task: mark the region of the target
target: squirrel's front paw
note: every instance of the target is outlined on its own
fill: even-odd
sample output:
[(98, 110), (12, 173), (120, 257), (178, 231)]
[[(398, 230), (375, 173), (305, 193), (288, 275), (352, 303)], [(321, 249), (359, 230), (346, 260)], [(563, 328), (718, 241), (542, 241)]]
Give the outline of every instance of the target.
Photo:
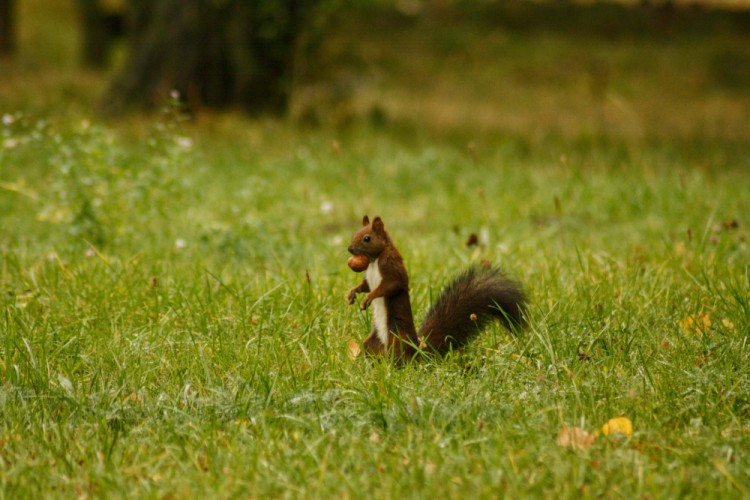
[(356, 298), (356, 291), (353, 289), (349, 291), (346, 298), (349, 305), (351, 305), (355, 302)]
[(368, 298), (370, 297), (365, 297), (361, 303), (360, 308), (362, 310), (366, 310), (369, 305), (371, 301), (372, 300)]

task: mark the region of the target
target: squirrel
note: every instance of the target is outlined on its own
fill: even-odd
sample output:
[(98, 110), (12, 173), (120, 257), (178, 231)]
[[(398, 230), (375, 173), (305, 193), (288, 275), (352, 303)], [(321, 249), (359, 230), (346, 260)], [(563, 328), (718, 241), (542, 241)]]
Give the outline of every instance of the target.
[(363, 311), (372, 303), (373, 315), (372, 330), (363, 343), (365, 353), (375, 355), (391, 354), (398, 361), (411, 360), (419, 351), (443, 354), (466, 344), (494, 319), (499, 319), (511, 332), (525, 324), (523, 313), (527, 300), (521, 284), (504, 276), (498, 268), (488, 265), (473, 266), (457, 276), (440, 294), (425, 318), (419, 330), (415, 328), (409, 293), (408, 275), (402, 258), (379, 216), (371, 222), (366, 214), (362, 222), (363, 227), (354, 234), (348, 249), (351, 254), (348, 264), (356, 272), (366, 272), (363, 281), (347, 293), (348, 304), (354, 304), (357, 294), (367, 293), (360, 306)]

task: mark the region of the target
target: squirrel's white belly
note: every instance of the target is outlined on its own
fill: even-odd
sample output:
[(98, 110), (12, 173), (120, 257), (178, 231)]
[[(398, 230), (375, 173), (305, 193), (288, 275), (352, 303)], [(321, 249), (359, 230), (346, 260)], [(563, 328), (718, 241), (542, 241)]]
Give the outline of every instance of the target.
[[(387, 347), (388, 333), (388, 323), (387, 312), (385, 304), (385, 300), (382, 296), (372, 301), (372, 305), (373, 323), (377, 336), (383, 345)], [(379, 267), (377, 259), (370, 263), (366, 271), (365, 276), (369, 287), (371, 291), (376, 289), (382, 281), (382, 276)]]

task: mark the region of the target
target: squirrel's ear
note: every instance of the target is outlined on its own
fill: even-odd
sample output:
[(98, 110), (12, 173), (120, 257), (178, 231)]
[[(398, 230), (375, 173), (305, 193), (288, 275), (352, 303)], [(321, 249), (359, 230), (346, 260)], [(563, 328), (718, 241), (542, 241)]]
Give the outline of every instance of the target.
[(369, 225), (370, 223), (370, 221), (368, 215), (364, 215), (362, 222), (362, 225), (365, 226)]
[(378, 216), (373, 220), (372, 225), (373, 231), (380, 234), (384, 234), (385, 233), (384, 224), (381, 218)]

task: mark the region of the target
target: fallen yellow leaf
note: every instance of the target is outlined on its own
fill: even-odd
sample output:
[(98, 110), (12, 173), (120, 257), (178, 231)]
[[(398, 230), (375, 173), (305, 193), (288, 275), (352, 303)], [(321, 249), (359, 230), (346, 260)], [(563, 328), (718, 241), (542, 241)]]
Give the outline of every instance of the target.
[(619, 433), (625, 436), (632, 436), (633, 430), (632, 422), (626, 417), (619, 417), (611, 419), (601, 427), (601, 433), (606, 436)]
[(704, 313), (702, 314), (689, 316), (677, 322), (682, 332), (686, 335), (697, 333), (705, 333), (711, 328), (711, 321), (709, 315)]
[(594, 444), (596, 437), (594, 434), (590, 434), (581, 428), (579, 427), (571, 427), (565, 424), (559, 431), (556, 441), (559, 446), (565, 447), (569, 447), (577, 449), (584, 449), (589, 447)]
[(360, 343), (354, 339), (350, 339), (347, 344), (349, 357), (353, 359), (360, 355), (361, 351)]

